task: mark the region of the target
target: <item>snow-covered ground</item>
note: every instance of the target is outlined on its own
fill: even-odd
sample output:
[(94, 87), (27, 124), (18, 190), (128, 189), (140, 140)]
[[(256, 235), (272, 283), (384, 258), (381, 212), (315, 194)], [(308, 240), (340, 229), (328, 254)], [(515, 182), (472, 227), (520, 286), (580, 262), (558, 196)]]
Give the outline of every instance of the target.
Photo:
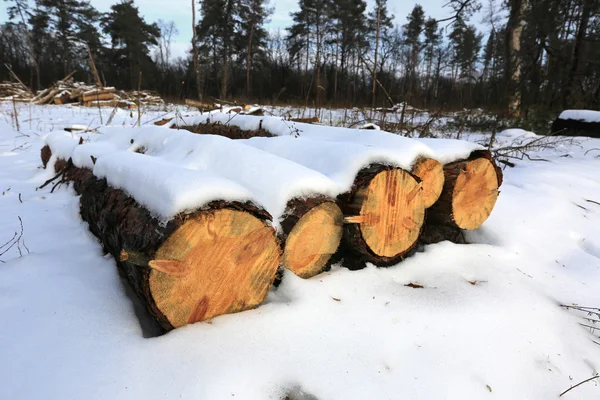
[[(111, 110), (103, 110), (103, 124), (97, 110), (47, 106), (20, 110), (21, 135), (13, 130), (12, 105), (0, 104), (0, 246), (21, 232), (19, 216), (23, 224), (22, 239), (0, 258), (0, 377), (0, 399), (285, 399), (535, 399), (556, 399), (564, 390), (600, 372), (600, 339), (579, 323), (592, 324), (577, 313), (558, 306), (567, 303), (600, 308), (600, 140), (585, 139), (529, 154), (533, 158), (547, 161), (512, 160), (517, 166), (505, 169), (505, 180), (495, 209), (482, 228), (468, 234), (473, 245), (457, 245), (446, 242), (430, 246), (398, 265), (384, 270), (371, 267), (357, 272), (339, 268), (305, 281), (289, 273), (259, 308), (178, 329), (160, 337), (145, 339), (132, 304), (126, 294), (112, 258), (107, 257), (78, 215), (78, 200), (71, 188), (61, 187), (50, 195), (50, 187), (36, 190), (52, 173), (40, 168), (40, 150), (48, 133), (75, 124), (97, 127), (106, 123)], [(597, 378), (568, 392), (561, 399), (592, 399), (600, 396)], [(498, 135), (497, 146), (504, 146), (534, 135), (512, 129)], [(138, 114), (118, 110), (111, 124), (133, 127)], [(161, 117), (163, 110), (142, 115), (142, 124)]]

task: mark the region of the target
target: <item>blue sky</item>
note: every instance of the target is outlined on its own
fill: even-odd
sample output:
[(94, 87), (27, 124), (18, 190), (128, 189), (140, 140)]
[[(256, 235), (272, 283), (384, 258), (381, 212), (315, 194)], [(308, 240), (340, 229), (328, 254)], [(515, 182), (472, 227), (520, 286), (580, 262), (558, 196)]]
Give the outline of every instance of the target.
[[(190, 39), (192, 34), (191, 21), (191, 0), (136, 0), (137, 5), (147, 22), (156, 22), (159, 18), (168, 21), (174, 20), (180, 34), (175, 38), (173, 49), (174, 56), (184, 55), (189, 47)], [(442, 7), (448, 0), (428, 0), (424, 1), (388, 0), (388, 8), (396, 17), (396, 23), (405, 24), (406, 17), (417, 2), (422, 5), (427, 15), (440, 19), (447, 17), (451, 14), (451, 9)], [(291, 22), (289, 13), (297, 10), (297, 0), (271, 0), (270, 4), (275, 10), (268, 25), (268, 29), (287, 28)], [(102, 12), (108, 11), (111, 5), (117, 2), (116, 0), (91, 0), (92, 5)], [(8, 19), (6, 2), (0, 0), (0, 21), (4, 22)], [(480, 25), (481, 15), (477, 15), (472, 18), (472, 23)], [(372, 8), (374, 1), (368, 1), (368, 9)]]

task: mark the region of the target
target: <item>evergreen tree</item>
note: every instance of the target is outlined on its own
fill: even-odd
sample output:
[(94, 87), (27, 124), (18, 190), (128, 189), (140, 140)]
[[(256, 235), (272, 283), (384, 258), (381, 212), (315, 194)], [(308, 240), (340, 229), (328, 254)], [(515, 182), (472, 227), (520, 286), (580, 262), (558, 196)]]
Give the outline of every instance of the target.
[(37, 0), (38, 12), (42, 18), (47, 16), (49, 28), (52, 30), (57, 40), (59, 57), (63, 67), (63, 74), (66, 75), (76, 67), (80, 68), (88, 63), (83, 63), (79, 60), (87, 60), (87, 50), (84, 46), (88, 45), (96, 51), (100, 46), (100, 40), (98, 30), (95, 25), (99, 20), (100, 14), (90, 5), (89, 1), (69, 0)]
[(212, 59), (212, 68), (213, 82), (218, 89), (221, 98), (226, 98), (229, 84), (230, 67), (233, 50), (236, 24), (236, 15), (238, 15), (238, 5), (236, 1), (232, 0), (200, 0), (200, 8), (201, 18), (199, 21), (197, 31), (198, 35), (199, 49), (206, 59)]
[(116, 68), (112, 69), (114, 81), (125, 87), (136, 90), (143, 75), (148, 82), (154, 74), (154, 64), (149, 55), (149, 46), (157, 44), (157, 39), (160, 33), (158, 26), (154, 24), (147, 24), (143, 18), (139, 15), (139, 11), (132, 0), (124, 0), (110, 7), (111, 11), (103, 17), (104, 32), (110, 36), (112, 47), (108, 53), (111, 62)]
[(415, 71), (419, 62), (419, 56), (422, 44), (421, 37), (421, 33), (423, 32), (425, 21), (425, 17), (423, 9), (420, 5), (416, 4), (408, 18), (407, 17), (408, 23), (404, 26), (405, 30), (405, 42), (410, 48), (411, 55), (410, 57), (408, 69), (408, 78), (409, 82), (408, 89), (411, 93), (414, 91), (415, 87), (416, 76)]
[(438, 30), (438, 24), (436, 20), (429, 17), (425, 23), (424, 32), (424, 59), (426, 63), (426, 74), (425, 93), (426, 99), (429, 95), (429, 91), (433, 64), (439, 47), (441, 42), (442, 34), (441, 30)]
[(266, 45), (267, 33), (264, 28), (264, 24), (273, 10), (266, 7), (267, 0), (239, 0), (239, 24), (236, 37), (236, 48), (239, 59), (245, 61), (246, 79), (246, 94), (249, 98), (252, 93), (252, 71), (255, 60), (263, 56)]
[(386, 36), (389, 30), (393, 28), (392, 21), (394, 17), (393, 15), (388, 15), (387, 6), (387, 0), (376, 0), (375, 2), (374, 9), (370, 12), (368, 17), (369, 25), (369, 30), (374, 40), (374, 49), (372, 77), (372, 108), (374, 108), (376, 100), (378, 56), (380, 43), (381, 38)]

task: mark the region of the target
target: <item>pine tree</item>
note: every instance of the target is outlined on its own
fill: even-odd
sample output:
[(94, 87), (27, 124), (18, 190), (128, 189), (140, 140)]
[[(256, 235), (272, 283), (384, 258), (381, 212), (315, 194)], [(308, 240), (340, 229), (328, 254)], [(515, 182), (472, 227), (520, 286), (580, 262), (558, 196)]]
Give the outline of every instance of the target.
[(409, 84), (408, 86), (409, 92), (413, 93), (415, 87), (416, 75), (415, 71), (419, 62), (419, 54), (421, 50), (422, 43), (421, 38), (421, 34), (424, 28), (425, 18), (423, 8), (417, 4), (413, 9), (411, 13), (407, 18), (408, 22), (404, 27), (405, 29), (405, 42), (410, 48), (411, 54), (408, 69), (408, 74)]
[(57, 39), (59, 48), (60, 58), (63, 68), (63, 74), (66, 75), (72, 71), (74, 67), (74, 60), (86, 60), (87, 57), (81, 55), (86, 53), (85, 44), (96, 50), (100, 47), (100, 40), (98, 30), (94, 23), (99, 22), (100, 14), (90, 5), (89, 1), (69, 0), (37, 0), (38, 8), (50, 17), (48, 22)]
[(233, 0), (200, 0), (200, 8), (201, 18), (199, 21), (197, 30), (198, 40), (200, 44), (199, 49), (205, 58), (212, 58), (212, 71), (215, 82), (218, 81), (219, 94), (222, 99), (226, 98), (229, 84), (230, 67), (233, 50), (236, 22), (235, 18), (238, 12), (237, 2)]
[(436, 20), (429, 17), (425, 23), (424, 32), (424, 59), (427, 65), (425, 91), (426, 100), (428, 99), (433, 64), (435, 59), (436, 53), (441, 42), (442, 34), (438, 29), (438, 24)]
[[(110, 36), (112, 45), (110, 52), (112, 64), (116, 66), (114, 79), (123, 85), (132, 89), (138, 87), (142, 74), (149, 81), (154, 73), (154, 64), (149, 55), (149, 46), (157, 44), (157, 39), (160, 33), (158, 26), (154, 24), (147, 24), (141, 16), (133, 0), (124, 0), (110, 7), (111, 11), (104, 16), (103, 22), (104, 32)], [(126, 71), (123, 75), (121, 71)]]
[(295, 60), (299, 60), (300, 53), (304, 52), (306, 56), (305, 61), (305, 78), (307, 75), (310, 62), (310, 56), (314, 51), (314, 62), (313, 75), (306, 91), (307, 102), (313, 87), (316, 89), (316, 101), (318, 106), (321, 94), (324, 89), (321, 84), (321, 75), (322, 57), (324, 41), (325, 36), (329, 29), (328, 26), (330, 22), (326, 17), (331, 14), (330, 8), (331, 4), (328, 0), (299, 0), (300, 11), (290, 13), (294, 22), (288, 30), (289, 34), (288, 38), (290, 57)]
[(376, 0), (374, 8), (369, 14), (369, 29), (374, 39), (374, 56), (372, 76), (372, 108), (375, 107), (376, 98), (378, 57), (381, 36), (386, 36), (386, 35), (393, 26), (392, 21), (394, 17), (393, 15), (388, 15), (387, 6), (387, 0)]
[(264, 49), (266, 45), (267, 33), (264, 28), (264, 24), (268, 17), (274, 11), (266, 6), (267, 0), (239, 0), (239, 25), (236, 37), (236, 46), (239, 59), (245, 61), (246, 79), (246, 94), (249, 98), (252, 93), (252, 81), (251, 83), (253, 65), (255, 65), (255, 60), (264, 54)]

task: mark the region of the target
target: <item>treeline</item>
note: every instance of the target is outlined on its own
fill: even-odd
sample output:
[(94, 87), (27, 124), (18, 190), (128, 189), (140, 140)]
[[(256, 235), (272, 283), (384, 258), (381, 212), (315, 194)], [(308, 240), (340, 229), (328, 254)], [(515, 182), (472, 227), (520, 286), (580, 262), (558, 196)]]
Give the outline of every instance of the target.
[[(191, 52), (185, 57), (173, 58), (171, 48), (177, 30), (173, 23), (147, 23), (141, 16), (133, 0), (124, 0), (112, 6), (109, 13), (98, 13), (87, 0), (12, 0), (9, 9), (10, 21), (0, 26), (0, 56), (22, 80), (35, 89), (43, 87), (75, 70), (79, 79), (94, 81), (90, 66), (93, 59), (103, 83), (125, 89), (153, 89), (170, 99), (214, 97), (241, 101), (284, 102), (314, 106), (385, 106), (404, 101), (414, 106), (435, 109), (448, 109), (481, 107), (513, 116), (546, 113), (569, 107), (600, 108), (600, 2), (592, 0), (486, 0), (485, 5), (473, 0), (451, 0), (448, 5), (448, 17), (440, 20), (428, 17), (420, 5), (416, 5), (401, 25), (389, 11), (385, 0), (377, 0), (370, 10), (364, 0), (299, 0), (299, 10), (291, 14), (294, 23), (289, 27), (268, 32), (265, 25), (273, 11), (266, 0), (200, 0), (189, 13), (195, 29)], [(486, 33), (479, 32), (471, 20), (478, 9), (483, 11)], [(0, 80), (11, 79), (7, 69), (1, 68)]]

